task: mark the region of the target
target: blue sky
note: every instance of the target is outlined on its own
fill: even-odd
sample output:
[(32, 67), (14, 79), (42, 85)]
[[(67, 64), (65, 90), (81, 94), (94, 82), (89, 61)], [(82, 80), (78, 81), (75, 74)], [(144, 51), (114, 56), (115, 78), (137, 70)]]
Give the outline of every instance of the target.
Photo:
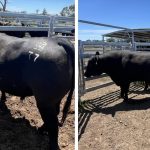
[[(150, 0), (85, 0), (79, 0), (79, 19), (108, 24), (130, 28), (150, 28)], [(88, 39), (101, 39), (101, 34), (108, 33), (115, 30), (112, 28), (107, 28), (90, 25), (83, 24), (79, 23), (79, 39), (85, 40)]]
[(45, 7), (48, 12), (48, 13), (52, 14), (56, 14), (60, 13), (60, 11), (66, 6), (70, 6), (68, 5), (74, 4), (74, 0), (8, 0), (8, 5), (7, 9), (13, 11), (27, 11), (29, 13), (35, 13), (37, 8), (38, 9), (41, 11), (38, 13), (42, 12), (42, 11)]

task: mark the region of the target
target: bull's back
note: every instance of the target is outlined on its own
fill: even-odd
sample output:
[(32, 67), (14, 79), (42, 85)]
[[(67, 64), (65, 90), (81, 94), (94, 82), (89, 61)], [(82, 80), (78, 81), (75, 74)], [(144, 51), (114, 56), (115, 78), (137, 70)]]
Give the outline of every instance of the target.
[(129, 52), (127, 53), (123, 56), (122, 63), (124, 70), (125, 75), (126, 73), (126, 77), (132, 81), (143, 80), (143, 81), (148, 80), (150, 81), (149, 77), (150, 75), (150, 54), (147, 52)]
[(140, 52), (122, 51), (113, 51), (109, 53), (102, 56), (102, 61), (105, 72), (111, 77), (114, 82), (118, 85), (122, 84), (122, 83), (130, 81), (130, 82), (135, 81), (150, 81), (150, 54), (147, 52)]

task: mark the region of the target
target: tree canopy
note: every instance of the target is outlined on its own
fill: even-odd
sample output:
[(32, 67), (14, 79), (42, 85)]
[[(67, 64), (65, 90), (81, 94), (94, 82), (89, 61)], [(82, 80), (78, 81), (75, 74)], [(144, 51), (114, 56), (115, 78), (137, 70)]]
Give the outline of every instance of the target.
[(67, 7), (65, 7), (63, 8), (61, 12), (60, 11), (61, 16), (67, 16), (74, 17), (75, 15), (75, 5), (71, 5)]
[(46, 8), (44, 8), (42, 12), (42, 15), (47, 15), (48, 14)]
[(6, 11), (6, 7), (7, 7), (8, 0), (0, 0), (0, 3), (2, 7), (2, 11)]

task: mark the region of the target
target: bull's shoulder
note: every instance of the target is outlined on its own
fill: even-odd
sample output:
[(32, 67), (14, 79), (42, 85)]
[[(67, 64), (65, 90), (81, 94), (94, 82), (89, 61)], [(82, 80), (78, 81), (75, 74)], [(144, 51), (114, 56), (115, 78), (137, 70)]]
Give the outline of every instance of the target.
[(122, 52), (120, 51), (112, 51), (105, 53), (102, 55), (101, 54), (101, 59), (105, 61), (109, 61), (111, 64), (112, 60), (113, 62), (120, 61), (122, 58)]

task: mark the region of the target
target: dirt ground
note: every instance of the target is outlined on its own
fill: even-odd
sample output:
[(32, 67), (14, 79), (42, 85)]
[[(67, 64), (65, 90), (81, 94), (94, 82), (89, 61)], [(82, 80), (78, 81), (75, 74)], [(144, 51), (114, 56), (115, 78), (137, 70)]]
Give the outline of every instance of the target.
[[(123, 102), (123, 99), (119, 98), (120, 92), (120, 88), (114, 84), (108, 87), (103, 88), (86, 94), (81, 98), (83, 102), (79, 109), (79, 150), (138, 150), (150, 150), (150, 95), (150, 91), (144, 92), (142, 86), (133, 84), (130, 86), (130, 90), (129, 95), (130, 103)], [(95, 85), (96, 83), (100, 83), (107, 82), (110, 78), (106, 78), (93, 81), (88, 81), (87, 86)]]
[[(20, 101), (20, 98), (12, 96), (7, 95), (7, 100), (6, 104), (9, 109), (10, 109), (10, 113), (6, 114), (0, 112), (0, 150), (47, 150), (48, 146), (48, 136), (46, 135), (42, 135), (38, 134), (37, 129), (39, 127), (43, 124), (43, 122), (36, 106), (36, 103), (34, 97), (29, 97), (24, 100), (25, 101)], [(71, 108), (66, 121), (63, 127), (60, 128), (59, 137), (59, 143), (61, 150), (74, 150), (74, 97), (73, 99)], [(64, 100), (66, 100), (65, 97)], [(59, 118), (61, 117), (60, 115)]]

